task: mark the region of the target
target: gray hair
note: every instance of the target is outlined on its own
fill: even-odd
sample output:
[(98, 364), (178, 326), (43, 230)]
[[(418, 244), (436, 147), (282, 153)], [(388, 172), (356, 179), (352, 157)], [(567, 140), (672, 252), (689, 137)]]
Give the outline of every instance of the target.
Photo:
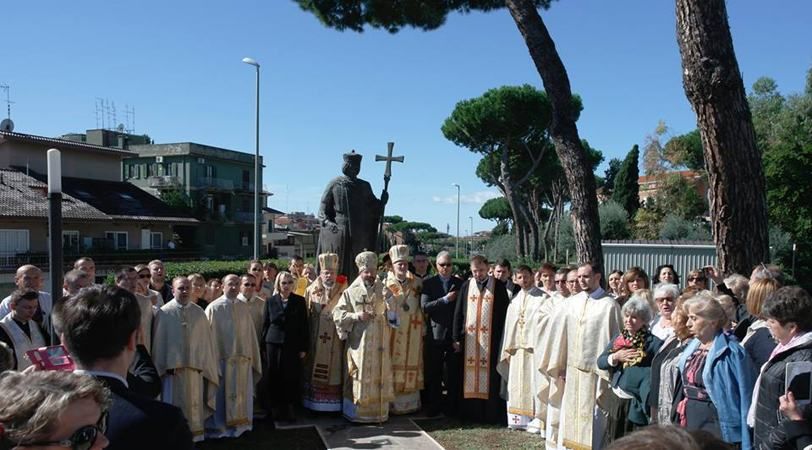
[(647, 324), (651, 322), (652, 318), (652, 309), (647, 299), (637, 295), (633, 294), (630, 299), (625, 302), (622, 308), (622, 312), (624, 316), (632, 316), (636, 317)]
[(439, 259), (447, 257), (447, 258), (451, 259), (451, 256), (449, 252), (444, 250), (438, 253), (435, 260), (438, 261)]
[(749, 289), (749, 279), (741, 274), (735, 273), (731, 275), (724, 279), (724, 283), (734, 294), (739, 301), (743, 302), (747, 298), (747, 294)]
[(59, 416), (75, 401), (86, 399), (94, 400), (104, 412), (110, 404), (110, 391), (98, 381), (87, 375), (56, 371), (38, 371), (26, 374), (14, 371), (8, 371), (0, 375), (0, 392), (4, 392), (0, 399), (0, 421), (5, 429), (5, 437), (16, 443), (22, 443), (47, 440), (49, 436), (59, 425)]
[(720, 302), (713, 297), (710, 291), (704, 290), (699, 292), (694, 296), (684, 302), (683, 307), (688, 314), (693, 309), (695, 314), (704, 318), (718, 323), (718, 329), (722, 329), (728, 322), (728, 316)]
[(661, 298), (666, 296), (674, 300), (675, 300), (679, 297), (680, 293), (678, 286), (676, 284), (664, 283), (658, 283), (655, 288), (653, 295), (654, 299)]

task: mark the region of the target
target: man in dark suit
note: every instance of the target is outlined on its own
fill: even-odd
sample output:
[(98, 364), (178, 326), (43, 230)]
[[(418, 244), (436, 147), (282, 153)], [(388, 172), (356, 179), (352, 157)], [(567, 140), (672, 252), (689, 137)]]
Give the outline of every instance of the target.
[[(459, 396), (459, 359), (452, 347), (452, 330), (455, 302), (463, 280), (452, 276), (452, 262), (449, 252), (443, 251), (438, 254), (436, 261), (438, 274), (424, 280), (421, 298), (421, 307), (428, 318), (429, 329), (426, 336), (425, 380), (429, 406), (427, 413), (431, 416), (439, 414), (442, 405), (446, 406), (445, 413), (455, 414)], [(448, 399), (443, 402), (443, 384), (447, 388)]]
[(192, 434), (180, 409), (174, 406), (154, 400), (136, 393), (130, 388), (127, 380), (128, 372), (136, 353), (137, 334), (140, 324), (140, 311), (137, 300), (131, 293), (116, 287), (94, 287), (83, 290), (78, 294), (58, 304), (54, 312), (61, 331), (61, 339), (75, 361), (79, 372), (90, 374), (106, 385), (112, 391), (112, 404), (108, 412), (108, 421), (106, 435), (110, 442), (108, 449), (148, 449), (152, 450), (193, 449)]

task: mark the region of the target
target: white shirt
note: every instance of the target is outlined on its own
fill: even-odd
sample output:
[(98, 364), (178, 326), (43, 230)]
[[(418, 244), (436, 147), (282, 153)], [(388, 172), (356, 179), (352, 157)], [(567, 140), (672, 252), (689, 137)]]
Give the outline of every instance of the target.
[[(46, 292), (39, 291), (39, 295), (38, 302), (40, 308), (46, 316), (50, 315), (52, 307), (52, 299), (50, 294)], [(11, 294), (3, 299), (0, 303), (0, 319), (1, 319), (8, 315), (11, 311), (10, 303), (11, 299)]]

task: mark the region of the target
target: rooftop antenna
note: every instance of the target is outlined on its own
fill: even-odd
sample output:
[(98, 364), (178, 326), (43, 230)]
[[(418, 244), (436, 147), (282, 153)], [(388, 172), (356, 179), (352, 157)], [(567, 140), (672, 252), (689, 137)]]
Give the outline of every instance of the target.
[(12, 132), (14, 129), (14, 124), (11, 118), (11, 104), (15, 102), (10, 101), (10, 87), (4, 84), (0, 84), (0, 88), (5, 92), (5, 102), (7, 106), (7, 118), (0, 121), (0, 131)]
[(125, 116), (125, 126), (126, 124), (125, 131), (129, 134), (133, 134), (135, 130), (135, 108), (125, 104), (124, 110)]

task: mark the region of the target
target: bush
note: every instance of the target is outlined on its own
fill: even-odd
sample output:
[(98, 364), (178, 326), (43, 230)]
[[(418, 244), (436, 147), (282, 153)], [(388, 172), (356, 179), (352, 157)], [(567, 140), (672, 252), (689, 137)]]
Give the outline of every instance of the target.
[[(177, 276), (187, 276), (193, 273), (199, 273), (207, 280), (214, 278), (222, 278), (227, 275), (232, 273), (237, 274), (245, 274), (247, 270), (249, 260), (242, 260), (240, 261), (204, 261), (182, 262), (165, 262), (164, 267), (166, 276), (166, 280), (170, 281)], [(289, 260), (271, 260), (282, 270), (286, 270), (289, 264)], [(114, 273), (109, 273), (104, 283), (114, 285)]]
[(676, 215), (667, 215), (664, 219), (662, 223), (659, 235), (661, 239), (672, 240), (711, 240), (711, 234), (707, 228), (707, 226), (702, 223), (685, 219)]
[(608, 240), (619, 240), (631, 238), (631, 233), (628, 224), (628, 213), (620, 204), (614, 201), (609, 201), (599, 206), (600, 229), (602, 238)]

